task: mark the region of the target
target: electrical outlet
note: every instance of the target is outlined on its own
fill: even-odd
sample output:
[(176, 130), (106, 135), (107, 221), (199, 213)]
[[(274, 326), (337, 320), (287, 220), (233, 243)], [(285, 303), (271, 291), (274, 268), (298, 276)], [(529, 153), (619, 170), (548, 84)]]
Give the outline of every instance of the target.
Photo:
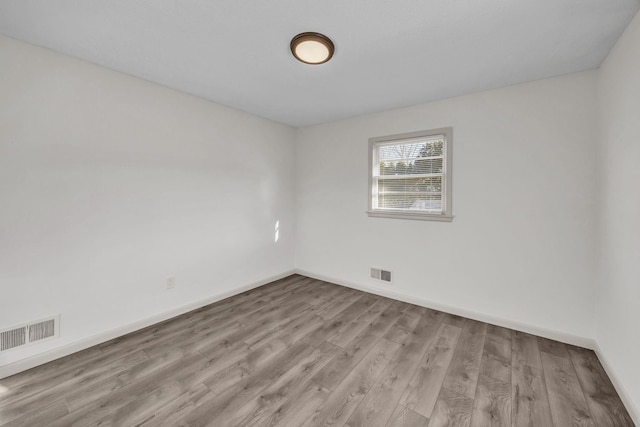
[(175, 277), (173, 276), (169, 277), (168, 277), (166, 281), (166, 288), (167, 290), (175, 288)]

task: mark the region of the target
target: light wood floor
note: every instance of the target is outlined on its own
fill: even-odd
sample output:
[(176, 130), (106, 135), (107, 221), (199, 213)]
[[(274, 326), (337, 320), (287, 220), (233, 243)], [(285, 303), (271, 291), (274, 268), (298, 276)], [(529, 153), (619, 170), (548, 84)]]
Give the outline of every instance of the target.
[(0, 381), (0, 425), (5, 426), (273, 426), (529, 426), (634, 426), (603, 369), (592, 351), (299, 276), (292, 276), (153, 326)]

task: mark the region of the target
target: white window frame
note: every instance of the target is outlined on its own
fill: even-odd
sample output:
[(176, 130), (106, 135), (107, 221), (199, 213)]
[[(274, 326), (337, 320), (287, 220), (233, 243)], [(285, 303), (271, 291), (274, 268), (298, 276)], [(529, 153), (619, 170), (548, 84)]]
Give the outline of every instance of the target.
[[(369, 138), (369, 186), (368, 209), (367, 214), (371, 217), (393, 218), (417, 220), (440, 221), (451, 222), (453, 218), (452, 209), (452, 156), (453, 148), (452, 127), (444, 128), (379, 137)], [(443, 196), (442, 202), (443, 207), (441, 212), (437, 212), (414, 209), (385, 209), (377, 208), (377, 191), (379, 167), (378, 154), (378, 147), (387, 145), (407, 143), (410, 139), (431, 138), (439, 135), (444, 135), (443, 186), (442, 192)]]

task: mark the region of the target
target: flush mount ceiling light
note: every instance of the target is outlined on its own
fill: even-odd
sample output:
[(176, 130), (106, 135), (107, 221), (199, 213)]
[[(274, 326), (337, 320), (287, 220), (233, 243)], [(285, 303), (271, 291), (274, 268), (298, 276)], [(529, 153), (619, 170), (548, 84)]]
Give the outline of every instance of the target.
[(334, 44), (328, 37), (322, 34), (313, 32), (306, 32), (297, 35), (291, 40), (290, 47), (295, 58), (304, 63), (317, 65), (329, 61), (333, 55), (334, 51)]

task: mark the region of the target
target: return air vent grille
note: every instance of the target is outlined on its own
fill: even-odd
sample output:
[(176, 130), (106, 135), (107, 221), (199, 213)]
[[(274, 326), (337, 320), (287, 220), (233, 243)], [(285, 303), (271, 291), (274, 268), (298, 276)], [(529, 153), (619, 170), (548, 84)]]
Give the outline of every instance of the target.
[(55, 336), (55, 319), (51, 319), (49, 320), (43, 321), (35, 324), (29, 325), (29, 342), (32, 342)]
[(391, 283), (391, 271), (384, 270), (376, 268), (371, 268), (371, 277), (375, 279)]
[(27, 345), (36, 342), (59, 336), (59, 315), (51, 318), (41, 320), (0, 331), (0, 351), (5, 351), (10, 349)]
[(21, 346), (26, 344), (26, 327), (22, 327), (18, 328), (1, 332), (0, 335), (0, 351), (4, 351), (16, 347)]

